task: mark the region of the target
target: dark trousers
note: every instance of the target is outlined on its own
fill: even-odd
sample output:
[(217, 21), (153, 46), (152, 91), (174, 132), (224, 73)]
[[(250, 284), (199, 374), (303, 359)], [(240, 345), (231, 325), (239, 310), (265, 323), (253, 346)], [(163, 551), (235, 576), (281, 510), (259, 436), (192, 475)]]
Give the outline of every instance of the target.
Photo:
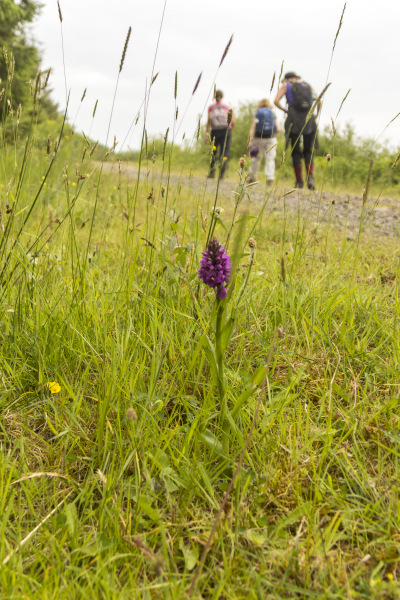
[[(219, 153), (219, 156), (222, 161), (221, 176), (224, 174), (227, 164), (229, 156), (230, 147), (231, 139), (231, 130), (222, 129), (224, 130), (211, 130), (211, 140), (216, 150), (213, 150), (210, 167), (210, 172), (215, 172), (215, 165), (217, 157), (217, 153)], [(223, 160), (224, 157), (227, 160)]]
[[(306, 164), (312, 163), (312, 156), (314, 151), (316, 147), (317, 132), (316, 130), (308, 134), (299, 135), (291, 132), (289, 136), (290, 141), (292, 148), (292, 156), (293, 166), (295, 167), (301, 164), (303, 156)], [(303, 149), (301, 146), (301, 140), (303, 140)]]

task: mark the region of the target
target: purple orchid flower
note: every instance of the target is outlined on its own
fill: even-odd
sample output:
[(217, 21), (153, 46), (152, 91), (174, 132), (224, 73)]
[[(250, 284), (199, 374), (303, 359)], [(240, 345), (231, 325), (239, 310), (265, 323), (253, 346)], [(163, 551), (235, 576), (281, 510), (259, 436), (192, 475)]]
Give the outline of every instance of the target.
[(209, 242), (200, 262), (199, 278), (207, 285), (216, 290), (216, 297), (219, 299), (224, 299), (227, 295), (227, 286), (229, 282), (232, 268), (230, 257), (220, 243), (213, 237)]

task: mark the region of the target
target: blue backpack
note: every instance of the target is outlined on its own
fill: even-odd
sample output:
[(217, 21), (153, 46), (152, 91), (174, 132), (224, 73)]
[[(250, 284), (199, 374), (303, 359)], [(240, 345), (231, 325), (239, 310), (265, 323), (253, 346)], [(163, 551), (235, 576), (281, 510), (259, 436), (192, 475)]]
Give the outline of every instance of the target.
[(274, 133), (274, 125), (275, 117), (272, 109), (267, 107), (258, 108), (255, 116), (256, 122), (256, 133), (260, 136), (267, 137), (271, 137)]

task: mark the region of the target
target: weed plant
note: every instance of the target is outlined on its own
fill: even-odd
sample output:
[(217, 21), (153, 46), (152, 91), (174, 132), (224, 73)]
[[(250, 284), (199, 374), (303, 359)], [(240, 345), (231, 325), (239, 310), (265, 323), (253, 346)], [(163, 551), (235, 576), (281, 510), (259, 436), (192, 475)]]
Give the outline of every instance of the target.
[[(332, 224), (321, 194), (299, 191), (285, 195), (280, 181), (257, 202), (253, 186), (245, 186), (240, 168), (221, 186), (200, 176), (182, 174), (174, 163), (174, 143), (166, 141), (153, 160), (146, 160), (145, 141), (136, 167), (108, 161), (91, 140), (76, 136), (62, 120), (43, 135), (33, 122), (26, 137), (2, 143), (1, 161), (0, 386), (1, 433), (0, 470), (1, 523), (0, 528), (0, 598), (214, 598), (397, 598), (399, 594), (400, 509), (399, 494), (400, 418), (397, 410), (399, 398), (399, 254), (397, 240), (372, 235), (369, 216), (376, 203), (365, 185), (358, 235), (352, 241)], [(218, 392), (202, 342), (205, 333), (211, 333), (215, 291), (199, 284), (198, 269), (212, 221), (215, 235), (225, 246), (231, 236), (241, 251), (230, 293), (236, 302), (235, 327), (225, 353), (225, 400), (229, 408), (244, 389), (249, 393), (229, 431), (230, 469), (218, 456), (221, 427)], [(316, 223), (310, 207), (318, 201), (322, 210)], [(288, 203), (296, 198), (295, 211)]]

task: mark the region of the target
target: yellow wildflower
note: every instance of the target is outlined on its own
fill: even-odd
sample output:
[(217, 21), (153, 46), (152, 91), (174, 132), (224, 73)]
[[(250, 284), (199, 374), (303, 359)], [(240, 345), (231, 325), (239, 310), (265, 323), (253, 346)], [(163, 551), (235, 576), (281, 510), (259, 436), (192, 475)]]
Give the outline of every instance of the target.
[(61, 387), (59, 384), (59, 383), (52, 381), (54, 382), (49, 382), (45, 384), (45, 387), (53, 394), (55, 394), (61, 391)]

